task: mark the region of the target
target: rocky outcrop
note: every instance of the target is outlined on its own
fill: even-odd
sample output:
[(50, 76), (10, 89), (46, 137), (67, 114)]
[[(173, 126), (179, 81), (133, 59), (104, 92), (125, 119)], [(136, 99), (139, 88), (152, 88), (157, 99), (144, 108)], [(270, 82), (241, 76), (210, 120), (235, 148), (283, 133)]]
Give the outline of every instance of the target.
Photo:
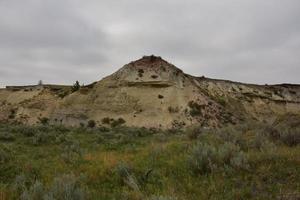
[(227, 123), (237, 123), (241, 121), (250, 119), (261, 120), (274, 120), (276, 116), (288, 113), (300, 114), (300, 86), (291, 84), (275, 85), (258, 85), (238, 83), (230, 81), (210, 79), (203, 77), (194, 77), (186, 74), (178, 68), (159, 57), (151, 56), (145, 56), (139, 60), (129, 63), (113, 74), (99, 81), (84, 87), (75, 92), (71, 92), (71, 86), (66, 86), (24, 88), (16, 90), (9, 88), (0, 90), (0, 121), (25, 123), (30, 124), (40, 123), (41, 119), (45, 118), (49, 119), (49, 123), (74, 126), (85, 125), (92, 119), (99, 125), (109, 125), (110, 120), (124, 119), (127, 126), (139, 126), (163, 128), (178, 128), (196, 124), (204, 126), (220, 126)]

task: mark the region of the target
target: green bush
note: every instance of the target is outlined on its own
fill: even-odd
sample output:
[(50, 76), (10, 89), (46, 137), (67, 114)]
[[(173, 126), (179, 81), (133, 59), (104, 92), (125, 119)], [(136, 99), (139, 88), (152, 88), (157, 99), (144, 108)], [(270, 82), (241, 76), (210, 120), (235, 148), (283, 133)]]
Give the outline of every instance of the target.
[(247, 158), (244, 153), (240, 151), (239, 147), (234, 144), (230, 143), (226, 143), (223, 145), (218, 146), (218, 148), (208, 144), (199, 143), (195, 146), (194, 146), (188, 158), (188, 168), (192, 170), (195, 174), (206, 174), (210, 173), (215, 170), (219, 169), (223, 169), (225, 167), (231, 167), (235, 169), (248, 169), (249, 167)]

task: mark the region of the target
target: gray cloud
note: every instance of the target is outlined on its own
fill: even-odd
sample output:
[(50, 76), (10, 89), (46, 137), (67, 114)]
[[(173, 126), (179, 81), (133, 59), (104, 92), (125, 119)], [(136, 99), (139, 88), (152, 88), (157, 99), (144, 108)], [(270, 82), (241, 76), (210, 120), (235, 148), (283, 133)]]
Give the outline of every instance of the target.
[(34, 84), (40, 79), (50, 83), (70, 84), (77, 80), (87, 83), (97, 80), (113, 72), (126, 63), (144, 55), (153, 54), (160, 55), (188, 73), (216, 78), (255, 83), (277, 83), (286, 82), (299, 83), (300, 65), (299, 53), (300, 49), (300, 2), (296, 0), (268, 0), (264, 1), (256, 0), (191, 0), (187, 1), (179, 0), (155, 0), (151, 1), (131, 0), (110, 1), (106, 0), (92, 0), (86, 1), (72, 0), (0, 0), (0, 87), (15, 84)]

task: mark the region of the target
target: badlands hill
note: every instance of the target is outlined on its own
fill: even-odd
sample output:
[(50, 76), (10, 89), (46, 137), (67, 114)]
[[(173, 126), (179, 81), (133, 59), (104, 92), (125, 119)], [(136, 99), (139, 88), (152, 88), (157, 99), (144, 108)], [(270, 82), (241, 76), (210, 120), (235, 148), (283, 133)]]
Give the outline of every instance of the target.
[(0, 122), (18, 122), (32, 125), (46, 121), (51, 124), (61, 124), (69, 126), (86, 125), (90, 120), (94, 120), (98, 126), (105, 126), (117, 122), (123, 123), (128, 126), (167, 128), (179, 128), (195, 124), (204, 126), (217, 127), (229, 123), (237, 123), (248, 120), (268, 121), (272, 122), (279, 116), (287, 114), (300, 114), (300, 85), (285, 84), (279, 85), (260, 85), (246, 84), (222, 80), (216, 80), (203, 77), (196, 77), (186, 74), (181, 70), (159, 57), (151, 56), (146, 56), (139, 60), (129, 63), (113, 74), (95, 83), (85, 86), (74, 92), (71, 91), (71, 86), (48, 85), (34, 86), (17, 86), (0, 89)]

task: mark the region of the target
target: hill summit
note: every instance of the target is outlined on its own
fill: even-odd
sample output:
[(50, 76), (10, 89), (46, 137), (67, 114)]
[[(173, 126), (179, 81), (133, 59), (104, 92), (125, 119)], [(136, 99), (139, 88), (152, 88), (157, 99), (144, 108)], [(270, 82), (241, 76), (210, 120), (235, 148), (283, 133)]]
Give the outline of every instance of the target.
[(68, 86), (36, 86), (10, 87), (0, 90), (0, 121), (7, 122), (16, 122), (28, 124), (46, 123), (72, 126), (87, 125), (89, 121), (94, 121), (97, 126), (117, 126), (121, 125), (145, 127), (166, 128), (183, 128), (195, 124), (207, 127), (217, 127), (229, 123), (237, 123), (244, 120), (274, 120), (277, 116), (287, 113), (300, 113), (300, 86), (290, 84), (265, 86), (210, 79), (202, 77), (194, 77), (186, 74), (180, 69), (159, 57), (151, 55), (127, 64), (111, 75), (97, 82), (75, 90)]

